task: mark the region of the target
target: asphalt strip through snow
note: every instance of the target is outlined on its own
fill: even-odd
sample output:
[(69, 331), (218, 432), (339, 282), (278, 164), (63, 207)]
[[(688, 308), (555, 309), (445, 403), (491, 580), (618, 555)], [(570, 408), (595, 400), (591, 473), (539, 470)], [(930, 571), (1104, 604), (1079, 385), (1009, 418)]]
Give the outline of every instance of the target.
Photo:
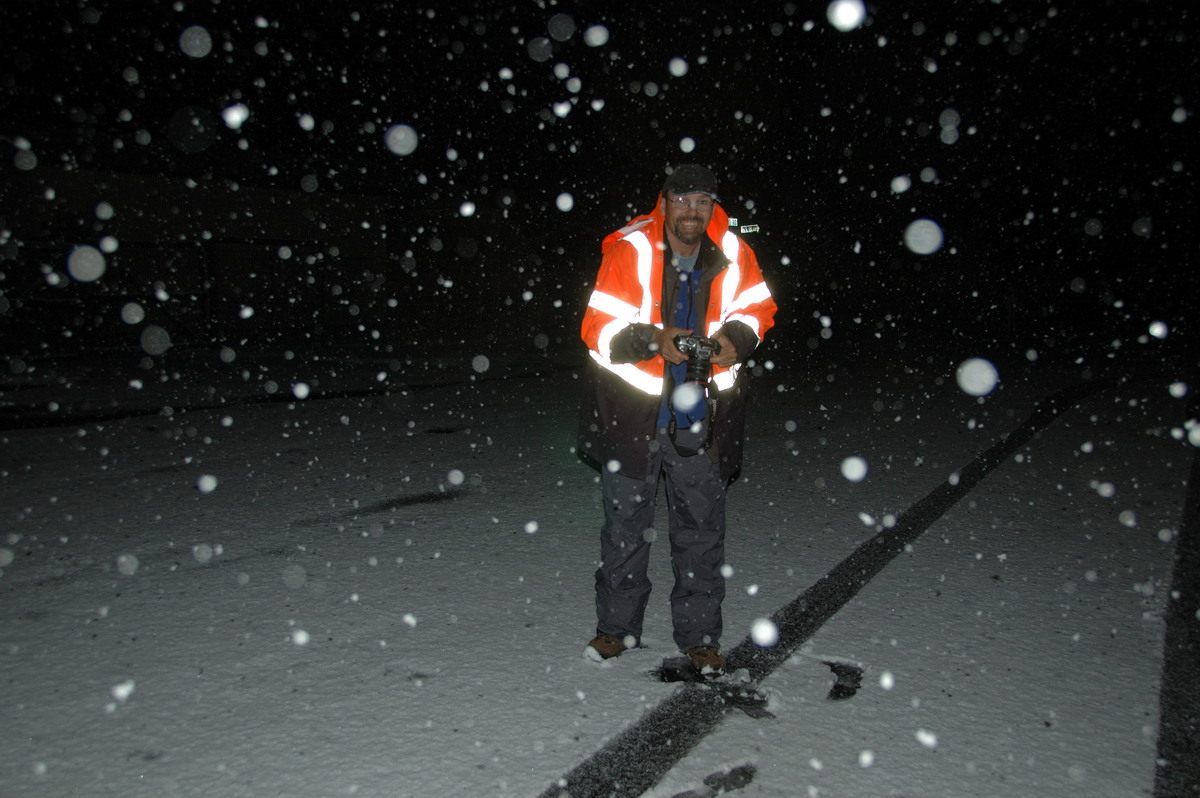
[[(748, 637), (727, 653), (730, 670), (747, 669), (752, 679), (758, 683), (786, 660), (865, 585), (950, 508), (1027, 441), (1084, 398), (1116, 384), (1116, 380), (1099, 380), (1072, 386), (1043, 400), (1021, 426), (990, 448), (902, 514), (894, 525), (870, 538), (801, 595), (771, 616), (779, 631), (778, 644), (762, 649)], [(682, 687), (542, 792), (542, 797), (601, 798), (639, 796), (652, 787), (732, 710), (719, 691), (686, 682)], [(1169, 784), (1194, 781), (1198, 766), (1183, 753), (1196, 751), (1197, 700), (1176, 699), (1192, 709), (1162, 715), (1156, 797), (1183, 793), (1159, 791)], [(1191, 602), (1175, 601), (1181, 612), (1168, 612), (1167, 642), (1164, 648), (1164, 701), (1168, 682), (1184, 693), (1195, 693), (1197, 637), (1194, 613), (1187, 622), (1186, 609), (1196, 610), (1197, 589), (1194, 580), (1185, 594)], [(1195, 483), (1189, 480), (1187, 507), (1178, 545), (1174, 596), (1179, 596), (1180, 577), (1199, 572), (1195, 528), (1198, 524)], [(1176, 625), (1185, 624), (1186, 641), (1173, 634), (1171, 618), (1177, 617)], [(1191, 476), (1200, 480), (1199, 454)], [(1175, 747), (1169, 752), (1162, 750), (1165, 740)]]
[[(1193, 455), (1181, 527), (1176, 541), (1171, 589), (1164, 611), (1165, 628), (1159, 702), (1160, 710), (1154, 798), (1174, 798), (1178, 796), (1200, 796), (1200, 450)], [(1195, 419), (1200, 411), (1200, 401), (1194, 401), (1188, 416)]]

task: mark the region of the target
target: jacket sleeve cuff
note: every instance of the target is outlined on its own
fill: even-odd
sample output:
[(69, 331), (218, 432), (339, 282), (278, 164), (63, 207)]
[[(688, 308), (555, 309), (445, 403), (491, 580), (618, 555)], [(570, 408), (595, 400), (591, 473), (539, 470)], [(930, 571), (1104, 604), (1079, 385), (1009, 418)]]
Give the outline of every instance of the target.
[(657, 352), (652, 347), (654, 336), (657, 328), (653, 325), (645, 324), (632, 324), (612, 337), (610, 349), (611, 353), (610, 360), (614, 363), (629, 363), (638, 362), (652, 358)]
[(753, 352), (760, 342), (757, 336), (749, 326), (739, 321), (729, 321), (722, 326), (720, 331), (726, 335), (733, 344), (738, 354), (740, 361), (745, 361)]

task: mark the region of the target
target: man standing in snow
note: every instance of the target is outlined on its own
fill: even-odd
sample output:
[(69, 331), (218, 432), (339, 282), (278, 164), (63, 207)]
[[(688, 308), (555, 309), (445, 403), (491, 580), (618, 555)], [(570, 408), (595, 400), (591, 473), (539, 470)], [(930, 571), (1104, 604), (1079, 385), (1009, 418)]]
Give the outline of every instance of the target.
[(718, 182), (711, 170), (690, 163), (675, 168), (666, 179), (654, 210), (604, 238), (601, 264), (582, 324), (582, 337), (590, 351), (579, 437), (580, 452), (599, 462), (605, 514), (601, 535), (601, 562), (596, 574), (597, 632), (584, 654), (599, 662), (640, 644), (643, 619), (651, 588), (647, 570), (659, 478), (665, 475), (670, 545), (675, 584), (670, 595), (674, 641), (703, 674), (720, 674), (726, 663), (719, 647), (724, 580), (725, 492), (741, 465), (746, 388), (742, 367), (772, 325), (776, 307), (751, 248), (729, 229), (729, 218), (718, 202)]

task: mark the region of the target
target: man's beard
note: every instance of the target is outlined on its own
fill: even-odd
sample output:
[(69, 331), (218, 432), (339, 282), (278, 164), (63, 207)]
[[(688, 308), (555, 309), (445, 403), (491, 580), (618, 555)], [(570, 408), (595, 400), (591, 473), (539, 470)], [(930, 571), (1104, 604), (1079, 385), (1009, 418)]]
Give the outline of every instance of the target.
[[(692, 218), (683, 218), (675, 220), (674, 231), (677, 238), (683, 243), (689, 245), (697, 243), (703, 238), (705, 231), (702, 218), (697, 217)], [(685, 232), (683, 225), (684, 222), (698, 222), (694, 232)]]

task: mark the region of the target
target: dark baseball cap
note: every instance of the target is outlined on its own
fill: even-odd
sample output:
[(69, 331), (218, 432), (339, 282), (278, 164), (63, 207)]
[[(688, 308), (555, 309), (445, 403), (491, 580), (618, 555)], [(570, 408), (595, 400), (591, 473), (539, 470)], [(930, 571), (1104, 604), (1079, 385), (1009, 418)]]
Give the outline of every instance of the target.
[(693, 193), (703, 193), (709, 195), (715, 200), (719, 199), (717, 192), (718, 186), (717, 178), (708, 168), (695, 164), (683, 164), (673, 169), (664, 182), (662, 189), (664, 195), (669, 192), (678, 195), (685, 195)]

